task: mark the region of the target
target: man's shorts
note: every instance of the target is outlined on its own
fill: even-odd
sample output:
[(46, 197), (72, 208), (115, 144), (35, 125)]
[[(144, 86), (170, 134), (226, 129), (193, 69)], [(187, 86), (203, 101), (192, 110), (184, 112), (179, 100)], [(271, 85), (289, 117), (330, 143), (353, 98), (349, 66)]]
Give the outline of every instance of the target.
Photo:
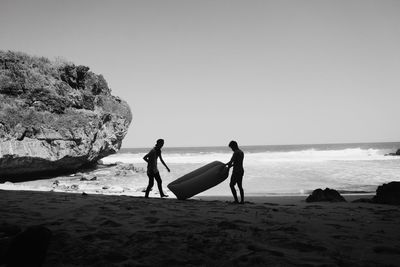
[(157, 175), (159, 175), (159, 171), (157, 170), (152, 169), (148, 169), (147, 171), (147, 175), (151, 177), (153, 177)]
[(241, 183), (244, 175), (244, 170), (233, 170), (232, 173), (231, 177), (231, 181), (230, 182), (234, 184), (239, 183)]

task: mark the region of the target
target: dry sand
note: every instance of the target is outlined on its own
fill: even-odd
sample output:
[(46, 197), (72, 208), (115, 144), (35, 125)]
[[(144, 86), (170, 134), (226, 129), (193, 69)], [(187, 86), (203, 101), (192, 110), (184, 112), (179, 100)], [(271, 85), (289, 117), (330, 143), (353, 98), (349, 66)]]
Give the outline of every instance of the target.
[(400, 266), (400, 207), (396, 206), (361, 203), (317, 203), (309, 204), (304, 202), (305, 197), (266, 197), (248, 198), (246, 205), (237, 205), (227, 202), (231, 198), (211, 197), (182, 201), (172, 199), (146, 198), (124, 196), (86, 195), (67, 193), (23, 191), (0, 191), (0, 223), (10, 223), (25, 228), (32, 225), (44, 225), (52, 231), (53, 235), (44, 266)]

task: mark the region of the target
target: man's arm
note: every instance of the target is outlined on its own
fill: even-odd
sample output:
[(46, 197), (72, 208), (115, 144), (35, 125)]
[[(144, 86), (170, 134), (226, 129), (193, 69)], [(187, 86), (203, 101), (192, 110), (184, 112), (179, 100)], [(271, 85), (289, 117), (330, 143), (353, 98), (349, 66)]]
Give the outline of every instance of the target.
[(147, 162), (148, 164), (149, 158), (149, 153), (147, 154), (143, 157), (143, 160)]
[(229, 162), (225, 164), (228, 168), (230, 168), (234, 165), (235, 153), (233, 153), (233, 154), (230, 161)]
[(161, 163), (165, 166), (168, 171), (169, 173), (170, 171), (170, 170), (164, 161), (161, 155), (161, 151), (159, 155), (159, 156)]

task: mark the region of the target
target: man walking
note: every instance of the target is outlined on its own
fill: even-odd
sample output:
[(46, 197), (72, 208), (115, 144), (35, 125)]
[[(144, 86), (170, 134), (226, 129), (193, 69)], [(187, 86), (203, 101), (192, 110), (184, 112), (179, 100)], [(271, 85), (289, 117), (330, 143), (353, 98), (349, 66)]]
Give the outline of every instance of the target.
[(162, 186), (162, 182), (157, 165), (157, 161), (159, 157), (161, 159), (160, 160), (165, 167), (170, 173), (170, 170), (163, 160), (162, 156), (161, 155), (161, 148), (162, 148), (164, 144), (164, 140), (162, 139), (158, 139), (154, 148), (147, 154), (142, 158), (148, 163), (147, 168), (147, 173), (149, 180), (149, 182), (146, 190), (145, 197), (148, 198), (150, 192), (154, 184), (154, 179), (156, 180), (158, 188), (160, 193), (160, 197), (167, 197), (167, 195), (163, 193)]

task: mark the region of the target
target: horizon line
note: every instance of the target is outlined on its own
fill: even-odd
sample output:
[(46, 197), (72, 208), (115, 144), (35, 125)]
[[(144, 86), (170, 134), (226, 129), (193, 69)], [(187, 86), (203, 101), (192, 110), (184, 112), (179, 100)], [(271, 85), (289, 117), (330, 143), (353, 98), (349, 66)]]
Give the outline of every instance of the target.
[[(276, 146), (290, 146), (321, 145), (340, 145), (338, 144), (346, 145), (367, 144), (389, 143), (400, 143), (400, 141), (385, 141), (381, 142), (375, 141), (373, 142), (352, 142), (338, 143), (340, 142), (334, 143), (312, 143), (292, 144), (280, 144), (270, 145), (262, 144), (254, 145), (256, 144), (246, 145), (248, 144), (243, 145), (239, 145), (239, 147), (246, 147), (267, 146), (271, 146), (269, 147)], [(227, 144), (226, 146), (222, 145), (211, 145), (207, 146), (167, 146), (163, 148), (203, 148), (222, 147), (227, 147)], [(144, 147), (122, 147), (118, 150), (125, 149), (146, 149), (153, 146), (148, 146)]]

